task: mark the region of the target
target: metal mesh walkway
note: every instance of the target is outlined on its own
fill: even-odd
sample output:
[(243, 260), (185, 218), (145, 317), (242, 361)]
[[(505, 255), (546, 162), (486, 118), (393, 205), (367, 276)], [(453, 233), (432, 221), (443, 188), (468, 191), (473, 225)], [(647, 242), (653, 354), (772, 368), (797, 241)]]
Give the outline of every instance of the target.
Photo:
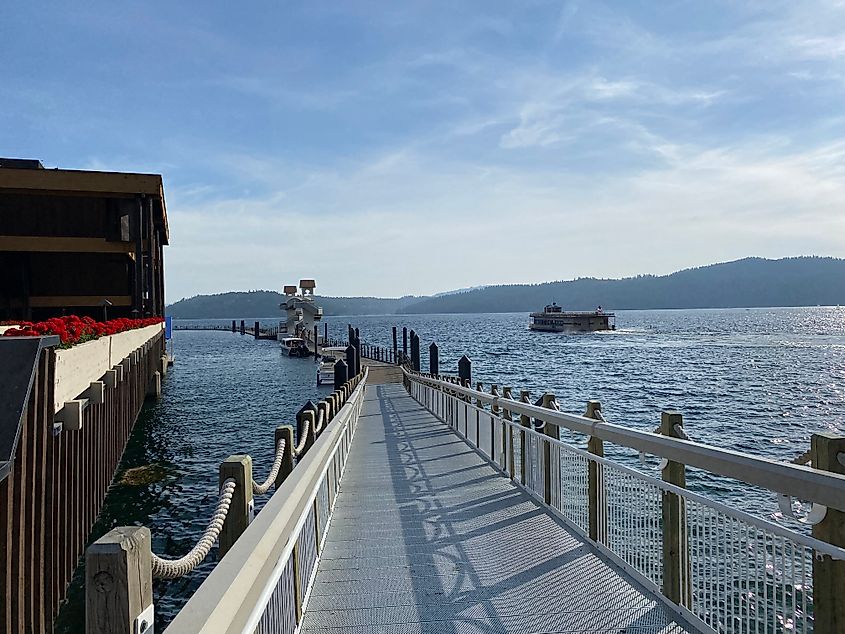
[(368, 386), (366, 399), (305, 615), (301, 632), (452, 633), (613, 632), (635, 634), (691, 631), (648, 592), (640, 588), (534, 500), (501, 475), (446, 426), (408, 396), (400, 384)]

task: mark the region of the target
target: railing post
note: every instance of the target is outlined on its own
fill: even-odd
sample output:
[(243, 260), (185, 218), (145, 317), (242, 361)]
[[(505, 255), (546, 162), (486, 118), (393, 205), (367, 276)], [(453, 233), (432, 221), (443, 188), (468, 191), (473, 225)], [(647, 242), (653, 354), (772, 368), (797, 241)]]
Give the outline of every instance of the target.
[[(605, 521), (606, 515), (604, 507), (606, 497), (604, 489), (602, 465), (591, 460), (588, 465), (588, 501), (589, 523), (589, 538), (596, 542), (603, 542), (606, 536), (606, 530)], [(603, 440), (595, 436), (590, 436), (587, 445), (587, 451), (599, 457), (604, 457)], [(585, 417), (601, 421), (601, 403), (597, 400), (590, 400), (587, 404)]]
[[(498, 406), (495, 401), (491, 405), (491, 427), (490, 431), (491, 435), (491, 456), (497, 464), (501, 464), (503, 462), (497, 457), (496, 448), (496, 436), (495, 429), (496, 423), (495, 418), (499, 416), (500, 410), (499, 406)], [(490, 393), (494, 397), (499, 397), (498, 386), (492, 383)], [(504, 444), (499, 449), (504, 452)]]
[[(552, 458), (557, 455), (557, 451), (552, 451), (552, 442), (546, 441), (543, 448), (544, 456), (544, 501), (551, 506), (552, 502), (552, 475), (553, 471)], [(550, 438), (559, 439), (559, 427), (550, 423), (546, 423), (543, 427), (543, 434)], [(542, 398), (542, 407), (552, 409), (555, 401), (555, 395), (552, 393), (545, 393)], [(560, 471), (557, 469), (558, 479)]]
[[(514, 479), (514, 459), (513, 436), (513, 431), (511, 427), (508, 423), (512, 422), (512, 414), (505, 404), (502, 409), (502, 417), (505, 422), (503, 425), (503, 446), (506, 453), (506, 469), (511, 479)], [(512, 400), (512, 388), (508, 386), (503, 386), (503, 399)]]
[(235, 482), (235, 489), (230, 507), (219, 536), (219, 548), (218, 555), (221, 560), (248, 526), (252, 509), (253, 494), (252, 489), (252, 461), (250, 455), (232, 455), (221, 464), (219, 472), (219, 483), (221, 487), (227, 479), (232, 478)]
[(437, 344), (434, 342), (432, 342), (429, 348), (430, 358), (429, 360), (430, 372), (433, 375), (439, 375), (439, 352)]
[(294, 466), (294, 428), (288, 424), (276, 427), (274, 441), (274, 447), (278, 447), (279, 440), (283, 439), (285, 443), (281, 465), (275, 481), (275, 487), (277, 491), (281, 485), (289, 474), (293, 471)]
[[(687, 604), (690, 597), (688, 543), (684, 501), (676, 494), (663, 490), (662, 497), (663, 540), (663, 594), (675, 604)], [(674, 461), (668, 461), (662, 472), (663, 481), (685, 489), (685, 465)], [(661, 434), (669, 437), (681, 438), (675, 430), (675, 425), (683, 426), (683, 419), (681, 413), (674, 411), (664, 411), (661, 415)]]
[(151, 556), (151, 536), (148, 527), (116, 527), (87, 548), (85, 559), (85, 634), (116, 634), (152, 632), (153, 626), (152, 618), (153, 602)]
[[(526, 435), (525, 431), (520, 430), (520, 454), (521, 458), (520, 471), (521, 483), (526, 485), (527, 467), (527, 456)], [(531, 425), (531, 420), (529, 416), (521, 413), (520, 418), (520, 425), (524, 428), (529, 428)], [(525, 403), (530, 403), (530, 394), (528, 390), (520, 390), (520, 402)]]
[[(845, 561), (834, 560), (828, 556), (813, 557), (814, 628), (816, 632), (841, 632), (845, 630)], [(811, 464), (816, 469), (845, 475), (845, 438), (826, 433), (818, 433), (811, 436)], [(824, 519), (812, 527), (812, 537), (840, 547), (845, 547), (845, 512), (828, 508)]]

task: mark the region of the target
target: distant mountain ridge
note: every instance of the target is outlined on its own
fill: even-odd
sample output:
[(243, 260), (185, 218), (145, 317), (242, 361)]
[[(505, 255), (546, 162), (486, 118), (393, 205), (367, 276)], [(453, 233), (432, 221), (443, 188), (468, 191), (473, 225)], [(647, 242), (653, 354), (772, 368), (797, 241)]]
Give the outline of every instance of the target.
[[(518, 284), (476, 287), (466, 290), (450, 291), (427, 297), (406, 296), (401, 298), (349, 297), (317, 297), (326, 315), (521, 312), (536, 311), (553, 300), (566, 309), (589, 310), (601, 305), (607, 310), (620, 309), (703, 308), (833, 305), (845, 304), (845, 260), (831, 257), (806, 256), (778, 259), (749, 258), (683, 270), (664, 276), (644, 275), (620, 279), (583, 278), (535, 284)], [(275, 291), (258, 290), (197, 296), (181, 300), (167, 307), (167, 314), (177, 318), (236, 318), (280, 315), (279, 305), (285, 296)]]
[(827, 305), (845, 304), (845, 259), (808, 256), (774, 260), (751, 258), (683, 270), (664, 276), (643, 275), (631, 278), (615, 279), (582, 278), (569, 281), (491, 286), (482, 289), (440, 297), (422, 299), (401, 309), (400, 313), (528, 312), (538, 310), (553, 300), (566, 309), (589, 310), (601, 305), (607, 310), (620, 309), (716, 308)]

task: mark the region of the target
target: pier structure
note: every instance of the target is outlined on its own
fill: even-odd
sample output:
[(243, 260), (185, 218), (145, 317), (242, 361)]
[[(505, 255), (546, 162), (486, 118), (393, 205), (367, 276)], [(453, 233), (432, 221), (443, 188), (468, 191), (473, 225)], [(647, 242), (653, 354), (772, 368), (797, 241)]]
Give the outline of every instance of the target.
[[(98, 338), (62, 332), (61, 336), (0, 337), (0, 610), (0, 634), (50, 631), (146, 396), (158, 397), (168, 367), (162, 323), (131, 329), (113, 324)], [(39, 322), (52, 318), (90, 318), (89, 323), (123, 319), (164, 317), (164, 249), (170, 240), (161, 175), (44, 168), (36, 160), (0, 159), (0, 321)], [(12, 324), (0, 327), (0, 332), (16, 327)]]
[(5, 396), (0, 406), (0, 633), (49, 631), (86, 544), (145, 398), (158, 396), (167, 367), (162, 323), (93, 340), (67, 349), (58, 349), (59, 337), (0, 338), (0, 385)]
[[(808, 451), (788, 464), (699, 442), (678, 411), (661, 411), (655, 431), (642, 431), (606, 420), (600, 401), (585, 401), (583, 413), (564, 413), (551, 392), (536, 401), (526, 389), (472, 386), (472, 361), (462, 356), (455, 375), (418, 371), (419, 336), (411, 331), (411, 355), (398, 364), (381, 361), (350, 326), (349, 349), (367, 351), (358, 383), (337, 417), (239, 537), (169, 626), (179, 632), (332, 632), (624, 632), (631, 634), (682, 632), (842, 632), (845, 615), (845, 438), (816, 433)], [(686, 488), (686, 473), (690, 468), (768, 492), (794, 523), (768, 521)], [(124, 589), (150, 579), (148, 542), (123, 542)], [(633, 468), (614, 458), (621, 450), (652, 461), (652, 467)], [(96, 610), (115, 601), (87, 589)], [(439, 369), (439, 350), (429, 345), (431, 369)], [(794, 500), (813, 504), (809, 514), (796, 511)], [(104, 541), (122, 539), (117, 531)]]

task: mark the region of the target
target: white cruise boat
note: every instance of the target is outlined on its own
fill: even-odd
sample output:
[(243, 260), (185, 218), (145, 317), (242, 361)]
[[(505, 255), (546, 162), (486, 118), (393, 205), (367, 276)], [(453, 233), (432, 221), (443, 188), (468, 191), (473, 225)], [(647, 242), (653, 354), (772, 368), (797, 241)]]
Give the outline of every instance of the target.
[(557, 332), (588, 332), (604, 330), (615, 330), (615, 314), (603, 311), (600, 305), (595, 311), (564, 311), (554, 301), (551, 305), (547, 305), (542, 312), (535, 312), (530, 314), (529, 329), (538, 331)]
[(331, 347), (323, 347), (320, 352), (322, 356), (317, 371), (317, 385), (334, 385), (334, 366), (337, 361), (346, 357), (346, 348), (341, 346), (335, 346)]

